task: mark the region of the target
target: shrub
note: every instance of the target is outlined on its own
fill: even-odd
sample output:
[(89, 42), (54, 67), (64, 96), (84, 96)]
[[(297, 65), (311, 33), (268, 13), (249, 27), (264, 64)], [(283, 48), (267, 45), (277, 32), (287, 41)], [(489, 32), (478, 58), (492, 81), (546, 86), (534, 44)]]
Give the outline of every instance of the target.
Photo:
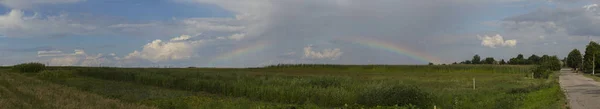
[(430, 94), (423, 91), (417, 87), (413, 86), (394, 86), (392, 87), (375, 88), (365, 92), (361, 94), (357, 102), (360, 104), (368, 106), (400, 106), (415, 105), (423, 108), (432, 104), (432, 97)]
[(31, 62), (33, 63), (26, 63), (15, 65), (12, 67), (12, 70), (23, 73), (36, 73), (41, 71), (45, 69), (46, 66), (44, 64), (35, 62)]
[(535, 67), (532, 72), (534, 73), (534, 78), (540, 78), (547, 79), (550, 75), (552, 73), (551, 69), (553, 68), (545, 66), (544, 65), (540, 65), (540, 66)]

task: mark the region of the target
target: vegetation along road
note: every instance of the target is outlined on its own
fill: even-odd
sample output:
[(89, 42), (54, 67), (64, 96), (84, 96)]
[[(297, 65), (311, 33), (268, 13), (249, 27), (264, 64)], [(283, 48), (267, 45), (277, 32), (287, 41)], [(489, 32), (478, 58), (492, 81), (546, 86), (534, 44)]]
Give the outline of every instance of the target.
[(560, 79), (559, 81), (561, 86), (565, 92), (567, 96), (568, 102), (571, 108), (572, 109), (599, 109), (600, 107), (600, 93), (600, 83), (597, 82), (592, 79), (585, 77), (581, 74), (577, 73), (572, 73), (572, 71), (568, 69), (562, 69), (561, 72)]

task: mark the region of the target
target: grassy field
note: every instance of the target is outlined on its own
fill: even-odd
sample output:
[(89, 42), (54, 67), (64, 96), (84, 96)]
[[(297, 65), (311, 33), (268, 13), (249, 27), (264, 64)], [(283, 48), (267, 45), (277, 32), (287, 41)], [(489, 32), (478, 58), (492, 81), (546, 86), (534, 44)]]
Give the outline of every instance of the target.
[[(96, 68), (74, 67), (52, 67), (39, 73), (25, 75), (41, 79), (112, 99), (117, 99), (128, 103), (163, 108), (426, 108), (433, 108), (433, 106), (444, 109), (482, 109), (503, 109), (516, 108), (545, 109), (564, 108), (564, 97), (556, 81), (556, 77), (549, 79), (531, 79), (531, 66), (458, 65), (434, 66), (361, 65), (280, 65), (261, 68), (248, 68), (244, 69), (224, 68), (176, 68), (170, 69), (148, 68)], [(473, 89), (473, 80), (475, 80), (475, 89)]]
[(108, 108), (119, 109), (152, 109), (153, 107), (146, 106), (123, 102), (117, 100), (105, 98), (95, 94), (79, 91), (73, 88), (58, 85), (13, 73), (7, 73), (3, 71), (0, 71), (0, 107), (6, 109), (83, 109), (81, 108), (90, 109), (104, 109)]

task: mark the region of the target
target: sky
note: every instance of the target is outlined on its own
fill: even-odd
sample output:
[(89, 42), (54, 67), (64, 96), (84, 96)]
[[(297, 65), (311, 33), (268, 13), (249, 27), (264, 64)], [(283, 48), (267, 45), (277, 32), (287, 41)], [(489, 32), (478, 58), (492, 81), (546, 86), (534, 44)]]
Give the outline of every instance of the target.
[(437, 64), (457, 62), (469, 59), (476, 54), (481, 56), (507, 60), (519, 54), (527, 56), (532, 54), (541, 55), (545, 54), (563, 57), (573, 49), (584, 50), (585, 45), (600, 38), (600, 9), (597, 1), (591, 0), (0, 0), (0, 65), (12, 65), (27, 62), (39, 62), (54, 66), (99, 66), (132, 67), (258, 67), (267, 65), (308, 63), (319, 64), (425, 64), (432, 62)]

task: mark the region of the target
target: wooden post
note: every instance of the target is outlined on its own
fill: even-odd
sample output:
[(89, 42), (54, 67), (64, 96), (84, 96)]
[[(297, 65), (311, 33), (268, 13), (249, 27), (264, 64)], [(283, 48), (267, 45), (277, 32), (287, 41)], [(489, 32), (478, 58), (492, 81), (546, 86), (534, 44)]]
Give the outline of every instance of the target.
[(472, 79), (473, 83), (473, 89), (475, 89), (475, 78)]
[(437, 109), (435, 105), (434, 104), (434, 109)]

